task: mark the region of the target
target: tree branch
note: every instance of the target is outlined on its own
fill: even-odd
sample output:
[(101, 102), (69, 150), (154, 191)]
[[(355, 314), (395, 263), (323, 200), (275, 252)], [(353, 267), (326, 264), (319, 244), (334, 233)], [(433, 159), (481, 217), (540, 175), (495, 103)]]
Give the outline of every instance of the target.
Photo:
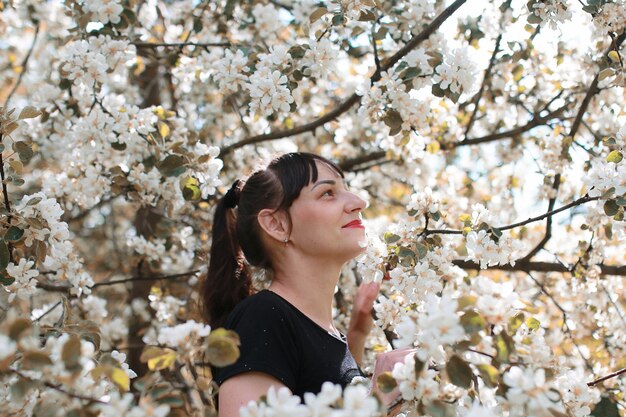
[(490, 134), (482, 137), (469, 139), (449, 144), (441, 144), (442, 149), (456, 148), (462, 146), (481, 144), (507, 138), (512, 138), (518, 135), (526, 132), (538, 126), (540, 126), (561, 115), (561, 113), (569, 106), (566, 104), (551, 112), (544, 116), (535, 115), (528, 123), (508, 131)]
[(626, 368), (624, 368), (620, 370), (600, 378), (591, 382), (587, 383), (588, 386), (594, 386), (601, 382), (620, 375), (626, 373)]
[[(582, 122), (583, 117), (586, 112), (592, 98), (595, 95), (600, 91), (597, 87), (599, 82), (599, 72), (597, 72), (592, 81), (583, 100), (572, 125), (568, 136), (573, 140)], [(552, 220), (551, 216), (547, 218), (546, 225), (546, 231), (543, 239), (521, 260), (524, 261), (529, 260), (543, 248), (551, 238)], [(561, 173), (556, 173), (552, 187), (554, 191), (554, 196), (549, 201), (547, 212), (552, 211), (556, 202), (561, 180)], [(614, 48), (617, 50), (626, 37), (626, 30), (611, 45), (605, 55), (609, 53)]]
[(24, 75), (26, 72), (27, 65), (35, 46), (38, 36), (40, 29), (40, 24), (37, 24), (32, 42), (27, 54), (22, 62), (21, 66), (22, 70), (19, 75), (16, 83), (11, 90), (6, 99), (3, 107), (7, 107), (10, 100), (20, 85)]
[[(221, 158), (238, 148), (248, 145), (286, 137), (292, 136), (314, 130), (318, 127), (335, 119), (361, 101), (361, 97), (355, 93), (334, 109), (325, 115), (311, 122), (301, 126), (246, 138), (240, 141), (224, 147), (221, 150)], [(380, 68), (370, 78), (371, 82), (375, 82), (380, 79), (381, 73), (391, 68), (403, 57), (409, 52), (427, 39), (462, 5), (467, 1), (465, 0), (457, 0), (445, 10), (426, 27), (422, 32), (415, 36), (403, 47), (399, 50), (391, 57), (383, 61)]]
[(101, 404), (108, 405), (108, 403), (98, 399), (91, 397), (85, 396), (78, 394), (72, 393), (66, 390), (59, 385), (52, 384), (51, 382), (46, 381), (36, 380), (25, 375), (21, 372), (14, 369), (10, 369), (11, 372), (16, 374), (20, 377), (29, 381), (36, 383), (40, 382), (45, 386), (52, 389), (62, 393), (72, 398), (87, 401), (91, 403), (97, 403)]
[[(567, 266), (560, 263), (544, 262), (533, 261), (521, 262), (517, 261), (514, 266), (509, 264), (490, 266), (485, 269), (508, 271), (531, 272), (571, 272)], [(602, 274), (618, 276), (626, 276), (626, 265), (611, 265), (599, 264), (596, 266), (600, 267)], [(458, 259), (453, 261), (453, 264), (465, 270), (481, 270), (480, 264), (475, 262)]]
[[(156, 276), (138, 276), (122, 279), (96, 283), (89, 288), (93, 289), (99, 287), (107, 286), (131, 282), (146, 281), (168, 280), (195, 275), (201, 271), (198, 270), (188, 272), (163, 276), (164, 275)], [(53, 292), (67, 292), (72, 287), (67, 285), (56, 285), (44, 282), (38, 282), (36, 287)]]
[[(600, 199), (600, 197), (591, 197), (586, 195), (559, 208), (535, 217), (505, 226), (494, 227), (502, 231), (511, 229), (541, 220), (547, 217), (549, 218), (555, 214), (573, 207), (584, 204), (588, 202)], [(425, 234), (462, 234), (463, 230), (445, 229), (433, 229), (424, 231)]]
[(148, 42), (132, 42), (131, 44), (135, 45), (138, 48), (150, 48), (154, 49), (158, 47), (177, 48), (182, 48), (188, 46), (205, 48), (212, 47), (230, 47), (236, 45), (230, 42), (221, 42), (207, 43), (189, 42), (168, 43)]
[(538, 281), (528, 272), (527, 273), (528, 276), (541, 290), (554, 304), (560, 311), (562, 315), (563, 321), (563, 327), (565, 328), (565, 332), (569, 335), (580, 356), (583, 360), (585, 362), (586, 366), (591, 373), (593, 373), (593, 367), (588, 360), (584, 355), (575, 339), (573, 334), (567, 322), (567, 313), (563, 307), (560, 304), (552, 295), (543, 284)]

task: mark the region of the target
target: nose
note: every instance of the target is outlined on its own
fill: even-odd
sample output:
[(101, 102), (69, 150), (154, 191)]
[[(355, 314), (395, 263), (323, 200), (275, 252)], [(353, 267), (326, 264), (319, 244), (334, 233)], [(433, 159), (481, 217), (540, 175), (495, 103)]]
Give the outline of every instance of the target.
[(352, 213), (353, 212), (359, 212), (363, 210), (367, 205), (366, 201), (356, 194), (351, 192), (347, 192), (347, 201), (345, 207), (346, 212)]

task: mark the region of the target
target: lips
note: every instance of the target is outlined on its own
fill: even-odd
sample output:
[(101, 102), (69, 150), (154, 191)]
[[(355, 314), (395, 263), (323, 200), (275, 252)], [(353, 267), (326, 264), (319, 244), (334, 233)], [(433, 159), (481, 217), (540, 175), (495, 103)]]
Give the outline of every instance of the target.
[(341, 227), (344, 228), (364, 228), (363, 224), (362, 224), (361, 220), (356, 220), (352, 221)]

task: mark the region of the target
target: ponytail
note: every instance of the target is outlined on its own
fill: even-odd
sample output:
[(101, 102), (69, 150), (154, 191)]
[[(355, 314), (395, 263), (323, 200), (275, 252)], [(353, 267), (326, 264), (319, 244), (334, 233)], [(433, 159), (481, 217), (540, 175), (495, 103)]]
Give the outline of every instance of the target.
[(252, 284), (250, 274), (244, 262), (244, 256), (237, 237), (236, 228), (236, 219), (234, 208), (238, 205), (240, 192), (240, 181), (236, 180), (230, 189), (218, 203), (215, 210), (212, 234), (213, 238), (211, 245), (208, 271), (202, 286), (203, 311), (205, 320), (214, 328), (222, 327), (225, 323), (227, 317), (237, 303), (251, 294)]

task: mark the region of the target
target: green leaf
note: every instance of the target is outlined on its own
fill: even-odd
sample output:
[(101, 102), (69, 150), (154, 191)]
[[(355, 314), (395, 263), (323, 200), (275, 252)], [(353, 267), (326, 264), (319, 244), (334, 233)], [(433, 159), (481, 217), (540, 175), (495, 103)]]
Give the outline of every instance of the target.
[(531, 11), (527, 19), (528, 23), (533, 24), (540, 24), (542, 21), (542, 19)]
[(425, 410), (427, 414), (433, 417), (448, 417), (455, 416), (456, 412), (453, 411), (451, 406), (439, 400), (434, 400), (426, 405)]
[(376, 383), (378, 388), (385, 394), (389, 393), (394, 390), (397, 386), (397, 381), (393, 377), (391, 372), (387, 371), (382, 373), (377, 376)]
[(618, 163), (622, 161), (623, 157), (623, 155), (617, 150), (612, 150), (607, 156), (606, 161), (609, 162), (617, 164)]
[(48, 354), (42, 351), (29, 351), (24, 353), (22, 360), (22, 368), (29, 370), (35, 370), (40, 369), (45, 366), (52, 365), (53, 363)]
[(611, 399), (607, 397), (603, 397), (600, 402), (596, 404), (592, 412), (591, 411), (591, 416), (598, 417), (619, 417), (619, 412), (618, 407), (616, 402)]
[(400, 240), (402, 238), (398, 235), (394, 234), (390, 232), (386, 232), (384, 235), (384, 239), (387, 244), (392, 244)]
[(511, 334), (514, 334), (524, 322), (525, 318), (525, 314), (520, 312), (514, 316), (509, 319), (508, 325), (508, 329)]
[(488, 387), (493, 388), (498, 385), (500, 375), (499, 370), (495, 367), (489, 364), (480, 364), (476, 366), (479, 371), (480, 376)]
[(619, 207), (615, 200), (610, 199), (605, 202), (603, 207), (604, 211), (607, 216), (613, 216), (617, 214), (619, 210)]
[(239, 347), (240, 343), (239, 336), (233, 331), (220, 328), (211, 331), (207, 339), (207, 357), (210, 363), (215, 366), (222, 367), (232, 364), (238, 359), (240, 354)]
[(437, 97), (443, 97), (445, 96), (445, 92), (441, 87), (439, 84), (433, 84), (432, 89), (432, 93)]
[(393, 109), (389, 109), (383, 117), (382, 119), (385, 124), (390, 128), (390, 135), (394, 135), (400, 132), (403, 121), (401, 115), (397, 110)]
[(376, 20), (376, 16), (373, 12), (369, 11), (361, 11), (358, 21), (372, 21)]
[(171, 176), (176, 176), (180, 175), (186, 171), (186, 167), (184, 167), (184, 159), (179, 155), (168, 155), (165, 159), (157, 163), (157, 167), (161, 174), (166, 177)]
[(601, 71), (600, 72), (598, 76), (598, 81), (601, 81), (613, 75), (614, 74), (614, 70), (611, 68), (606, 68)]
[(5, 274), (4, 270), (3, 272), (0, 272), (0, 285), (8, 286), (14, 283), (16, 279)]
[(81, 351), (81, 345), (80, 338), (75, 335), (71, 335), (67, 342), (63, 346), (62, 350), (61, 357), (64, 363), (66, 369), (72, 373), (80, 371), (82, 367), (80, 363)]
[(24, 230), (21, 229), (15, 226), (11, 226), (7, 231), (4, 238), (7, 241), (15, 242), (20, 240), (24, 233)]
[(298, 59), (303, 58), (306, 52), (306, 51), (302, 46), (298, 45), (291, 47), (288, 52), (293, 58)]
[(470, 388), (472, 381), (473, 374), (471, 368), (468, 363), (461, 358), (457, 355), (453, 355), (450, 359), (446, 365), (446, 371), (451, 383), (458, 386), (462, 388)]
[(622, 196), (618, 197), (617, 198), (615, 201), (617, 205), (622, 206), (626, 206), (626, 197)]
[(504, 329), (501, 333), (496, 336), (494, 341), (497, 353), (497, 357), (498, 361), (503, 362), (508, 362), (510, 356), (513, 351), (514, 347), (513, 341)]
[(18, 117), (18, 119), (22, 120), (23, 119), (28, 119), (37, 117), (42, 114), (40, 111), (35, 108), (31, 106), (27, 106), (23, 108)]
[(324, 7), (320, 7), (311, 13), (310, 18), (309, 16), (310, 23), (314, 23), (327, 13), (329, 11)]
[(32, 158), (34, 154), (31, 147), (26, 143), (22, 141), (18, 141), (13, 143), (12, 147), (14, 151), (18, 153), (19, 157), (22, 162), (27, 162)]
[(532, 317), (529, 317), (525, 322), (528, 329), (532, 331), (536, 330), (540, 328), (540, 321)]
[(4, 239), (0, 239), (0, 270), (5, 270), (8, 265), (10, 261), (10, 255), (9, 250), (7, 244)]
[(418, 242), (418, 243), (415, 244), (417, 251), (418, 259), (422, 259), (423, 258), (427, 255), (428, 251), (428, 247), (425, 245)]
[(18, 318), (13, 320), (9, 326), (8, 333), (9, 337), (15, 341), (18, 341), (30, 331), (32, 323), (29, 319), (25, 318)]
[(487, 323), (483, 316), (474, 310), (471, 310), (466, 312), (461, 316), (460, 321), (466, 333), (470, 334), (482, 330), (486, 327)]
[(337, 26), (341, 25), (345, 23), (345, 18), (343, 14), (339, 13), (339, 14), (334, 15), (331, 22), (333, 26)]

